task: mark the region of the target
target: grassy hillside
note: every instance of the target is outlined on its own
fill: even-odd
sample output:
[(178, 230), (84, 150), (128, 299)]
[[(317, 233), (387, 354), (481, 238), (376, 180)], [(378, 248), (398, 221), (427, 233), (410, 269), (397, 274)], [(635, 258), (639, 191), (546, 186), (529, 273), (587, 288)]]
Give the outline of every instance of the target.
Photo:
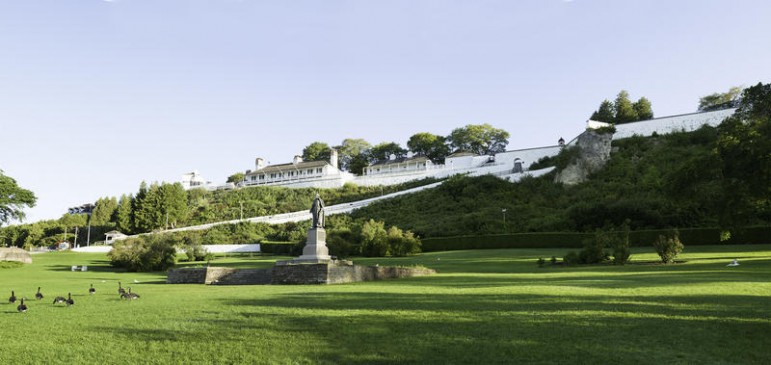
[[(771, 245), (690, 247), (678, 258), (686, 262), (674, 265), (651, 265), (657, 256), (649, 249), (635, 249), (630, 266), (536, 267), (536, 258), (564, 254), (564, 250), (495, 250), (440, 252), (398, 259), (360, 259), (356, 264), (421, 265), (438, 270), (436, 275), (411, 279), (324, 286), (234, 286), (166, 285), (164, 273), (123, 273), (109, 268), (104, 254), (50, 253), (33, 256), (34, 263), (20, 268), (0, 269), (0, 287), (6, 292), (0, 310), (5, 334), (0, 359), (5, 363), (123, 363), (127, 364), (226, 363), (368, 364), (373, 363), (443, 364), (532, 363), (721, 363), (766, 364), (770, 362), (771, 294)], [(230, 258), (213, 261), (214, 266), (266, 267), (272, 262), (258, 257)], [(21, 314), (6, 299), (14, 289), (19, 297), (33, 298), (38, 285), (47, 297), (42, 301), (28, 300), (29, 312)], [(118, 280), (141, 295), (141, 299), (129, 302), (118, 299)], [(72, 293), (76, 304), (71, 307), (52, 305), (53, 296)], [(70, 265), (90, 265), (87, 272), (70, 272)], [(724, 266), (735, 257), (742, 263), (737, 267)], [(98, 291), (91, 297), (86, 291), (92, 282)]]
[[(648, 138), (636, 137), (614, 141), (610, 161), (604, 169), (592, 176), (588, 182), (574, 186), (565, 186), (553, 183), (553, 175), (537, 178), (526, 178), (514, 184), (490, 176), (472, 177), (455, 177), (434, 189), (377, 203), (354, 212), (353, 217), (357, 219), (375, 218), (414, 232), (426, 237), (517, 232), (561, 231), (592, 231), (596, 228), (621, 225), (628, 218), (633, 230), (675, 227), (700, 227), (717, 225), (721, 207), (717, 202), (720, 188), (714, 176), (708, 176), (714, 169), (713, 152), (718, 133), (714, 127), (704, 127), (692, 133), (679, 133)], [(758, 205), (742, 224), (768, 224), (771, 220), (771, 208)], [(693, 179), (699, 179), (699, 191), (694, 191)], [(506, 209), (505, 226), (502, 209)]]

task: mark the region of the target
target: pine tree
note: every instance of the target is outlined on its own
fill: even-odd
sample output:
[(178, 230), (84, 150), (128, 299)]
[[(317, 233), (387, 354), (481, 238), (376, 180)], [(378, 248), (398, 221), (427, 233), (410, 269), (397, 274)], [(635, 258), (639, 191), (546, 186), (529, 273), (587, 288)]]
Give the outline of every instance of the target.
[(614, 123), (619, 124), (632, 122), (638, 120), (638, 116), (636, 111), (631, 101), (630, 102), (628, 91), (622, 90), (617, 96), (614, 103), (615, 115)]
[(641, 97), (637, 102), (633, 104), (633, 108), (634, 108), (637, 114), (637, 120), (648, 120), (653, 118), (653, 114), (651, 102), (645, 97)]
[(596, 121), (608, 123), (613, 123), (615, 118), (615, 113), (613, 103), (606, 99), (600, 105), (599, 109), (593, 113), (590, 119)]

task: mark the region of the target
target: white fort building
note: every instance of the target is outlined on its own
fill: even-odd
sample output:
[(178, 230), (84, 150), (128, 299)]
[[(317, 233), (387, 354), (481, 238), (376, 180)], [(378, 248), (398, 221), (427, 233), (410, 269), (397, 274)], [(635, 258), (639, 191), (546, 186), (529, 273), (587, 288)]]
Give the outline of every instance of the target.
[[(446, 157), (443, 164), (435, 164), (424, 156), (410, 156), (398, 159), (393, 156), (388, 160), (366, 166), (361, 177), (338, 169), (338, 152), (332, 149), (330, 161), (303, 161), (300, 156), (295, 156), (292, 162), (280, 164), (265, 165), (263, 158), (256, 158), (254, 170), (247, 170), (243, 181), (236, 185), (243, 187), (252, 186), (278, 186), (296, 188), (336, 188), (348, 183), (364, 186), (391, 185), (427, 178), (445, 178), (453, 175), (464, 174), (475, 176), (487, 174), (514, 181), (526, 175), (536, 176), (549, 172), (552, 168), (534, 171), (530, 171), (528, 167), (533, 163), (544, 157), (557, 155), (562, 148), (575, 143), (577, 137), (565, 143), (562, 137), (557, 145), (507, 151), (490, 155), (477, 155), (466, 152), (455, 153)], [(618, 125), (612, 139), (620, 139), (635, 136), (650, 136), (654, 134), (666, 134), (679, 131), (693, 131), (704, 125), (716, 126), (733, 113), (735, 108), (715, 111), (677, 115)], [(230, 189), (236, 187), (232, 184), (213, 185), (202, 178), (197, 172), (183, 174), (182, 183), (185, 188)], [(607, 126), (607, 124), (589, 120), (586, 127), (592, 129)]]

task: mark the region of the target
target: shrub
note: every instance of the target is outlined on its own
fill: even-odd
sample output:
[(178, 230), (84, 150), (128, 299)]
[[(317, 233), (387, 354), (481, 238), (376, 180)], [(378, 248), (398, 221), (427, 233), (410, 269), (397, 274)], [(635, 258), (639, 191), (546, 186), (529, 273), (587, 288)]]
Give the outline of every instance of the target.
[(653, 246), (663, 263), (667, 264), (674, 261), (674, 258), (682, 251), (684, 247), (679, 238), (679, 233), (676, 228), (666, 235), (660, 235), (657, 240), (653, 242)]
[(119, 241), (114, 244), (112, 250), (108, 253), (111, 263), (115, 267), (120, 267), (125, 268), (130, 271), (162, 271), (174, 266), (176, 259), (176, 251), (174, 245), (174, 241), (170, 236), (154, 235), (149, 235)]
[(609, 256), (605, 251), (605, 248), (609, 246), (611, 240), (610, 233), (598, 230), (593, 238), (588, 238), (583, 241), (583, 248), (579, 253), (580, 262), (584, 264), (596, 264), (608, 260)]
[(412, 254), (419, 253), (421, 244), (419, 239), (410, 231), (403, 231), (395, 226), (388, 229), (388, 245), (392, 256), (405, 256)]
[(576, 265), (580, 263), (580, 259), (579, 254), (574, 251), (571, 251), (563, 257), (563, 260), (566, 265)]
[(613, 263), (617, 265), (623, 265), (628, 262), (631, 255), (631, 248), (629, 237), (629, 220), (627, 219), (623, 225), (621, 231), (612, 234), (612, 240), (610, 244), (612, 249)]
[(182, 240), (183, 242), (183, 248), (187, 257), (187, 261), (204, 261), (211, 258), (211, 256), (203, 246), (200, 237), (196, 235), (185, 236)]
[(361, 235), (362, 239), (361, 248), (361, 255), (368, 257), (382, 257), (387, 256), (389, 252), (388, 248), (387, 235), (383, 222), (377, 222), (371, 219), (362, 226)]

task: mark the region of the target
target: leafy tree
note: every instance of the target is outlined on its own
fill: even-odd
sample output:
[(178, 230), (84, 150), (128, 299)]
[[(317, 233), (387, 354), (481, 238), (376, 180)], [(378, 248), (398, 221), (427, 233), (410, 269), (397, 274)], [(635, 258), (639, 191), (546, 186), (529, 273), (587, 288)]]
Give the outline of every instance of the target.
[(407, 143), (409, 150), (419, 156), (425, 156), (433, 162), (435, 163), (439, 163), (443, 162), (445, 157), (449, 154), (449, 147), (447, 146), (445, 137), (425, 132), (421, 132), (411, 136)]
[(370, 153), (369, 152), (371, 162), (378, 162), (387, 161), (391, 155), (395, 155), (397, 159), (405, 157), (407, 153), (407, 150), (403, 148), (397, 143), (393, 142), (387, 143), (388, 142), (383, 142), (371, 148)]
[(614, 107), (615, 117), (613, 122), (616, 124), (619, 124), (631, 122), (639, 120), (638, 114), (629, 98), (628, 92), (622, 89), (617, 96), (614, 103)]
[(388, 255), (388, 251), (387, 232), (384, 227), (384, 223), (375, 221), (371, 219), (363, 224), (361, 231), (361, 252), (363, 256), (372, 257), (383, 257)]
[(21, 221), (25, 218), (24, 207), (34, 207), (37, 199), (32, 191), (19, 187), (14, 179), (6, 175), (0, 169), (0, 227), (3, 223), (7, 223), (13, 220), (17, 220)]
[(738, 99), (742, 92), (742, 87), (731, 87), (726, 93), (714, 93), (700, 98), (698, 109), (700, 111), (708, 111), (717, 110), (734, 107), (738, 104)]
[(245, 174), (242, 172), (238, 172), (229, 176), (226, 181), (228, 183), (232, 183), (237, 184), (243, 181), (244, 179)]
[(721, 162), (722, 190), (724, 194), (721, 223), (725, 227), (741, 225), (748, 219), (759, 206), (771, 207), (771, 84), (758, 84), (744, 90), (739, 107), (734, 115), (728, 118), (718, 127), (717, 154)]
[(329, 145), (325, 143), (316, 141), (312, 143), (304, 148), (302, 154), (303, 160), (308, 161), (329, 161), (331, 156), (331, 149)]
[(653, 114), (651, 102), (645, 97), (641, 97), (638, 101), (633, 104), (633, 107), (637, 115), (637, 121), (644, 120), (648, 120), (653, 118), (654, 114)]
[(349, 138), (344, 140), (340, 146), (336, 147), (338, 151), (339, 167), (343, 170), (358, 174), (361, 174), (363, 168), (368, 165), (368, 159), (367, 155), (372, 146), (365, 139), (353, 139)]
[(593, 113), (590, 119), (593, 120), (608, 123), (613, 123), (615, 119), (615, 112), (614, 108), (613, 103), (606, 99), (600, 105), (598, 110)]
[(489, 124), (474, 125), (470, 124), (464, 127), (454, 129), (449, 136), (450, 146), (456, 151), (467, 151), (482, 155), (504, 152), (508, 142), (509, 133), (501, 129), (494, 128)]

